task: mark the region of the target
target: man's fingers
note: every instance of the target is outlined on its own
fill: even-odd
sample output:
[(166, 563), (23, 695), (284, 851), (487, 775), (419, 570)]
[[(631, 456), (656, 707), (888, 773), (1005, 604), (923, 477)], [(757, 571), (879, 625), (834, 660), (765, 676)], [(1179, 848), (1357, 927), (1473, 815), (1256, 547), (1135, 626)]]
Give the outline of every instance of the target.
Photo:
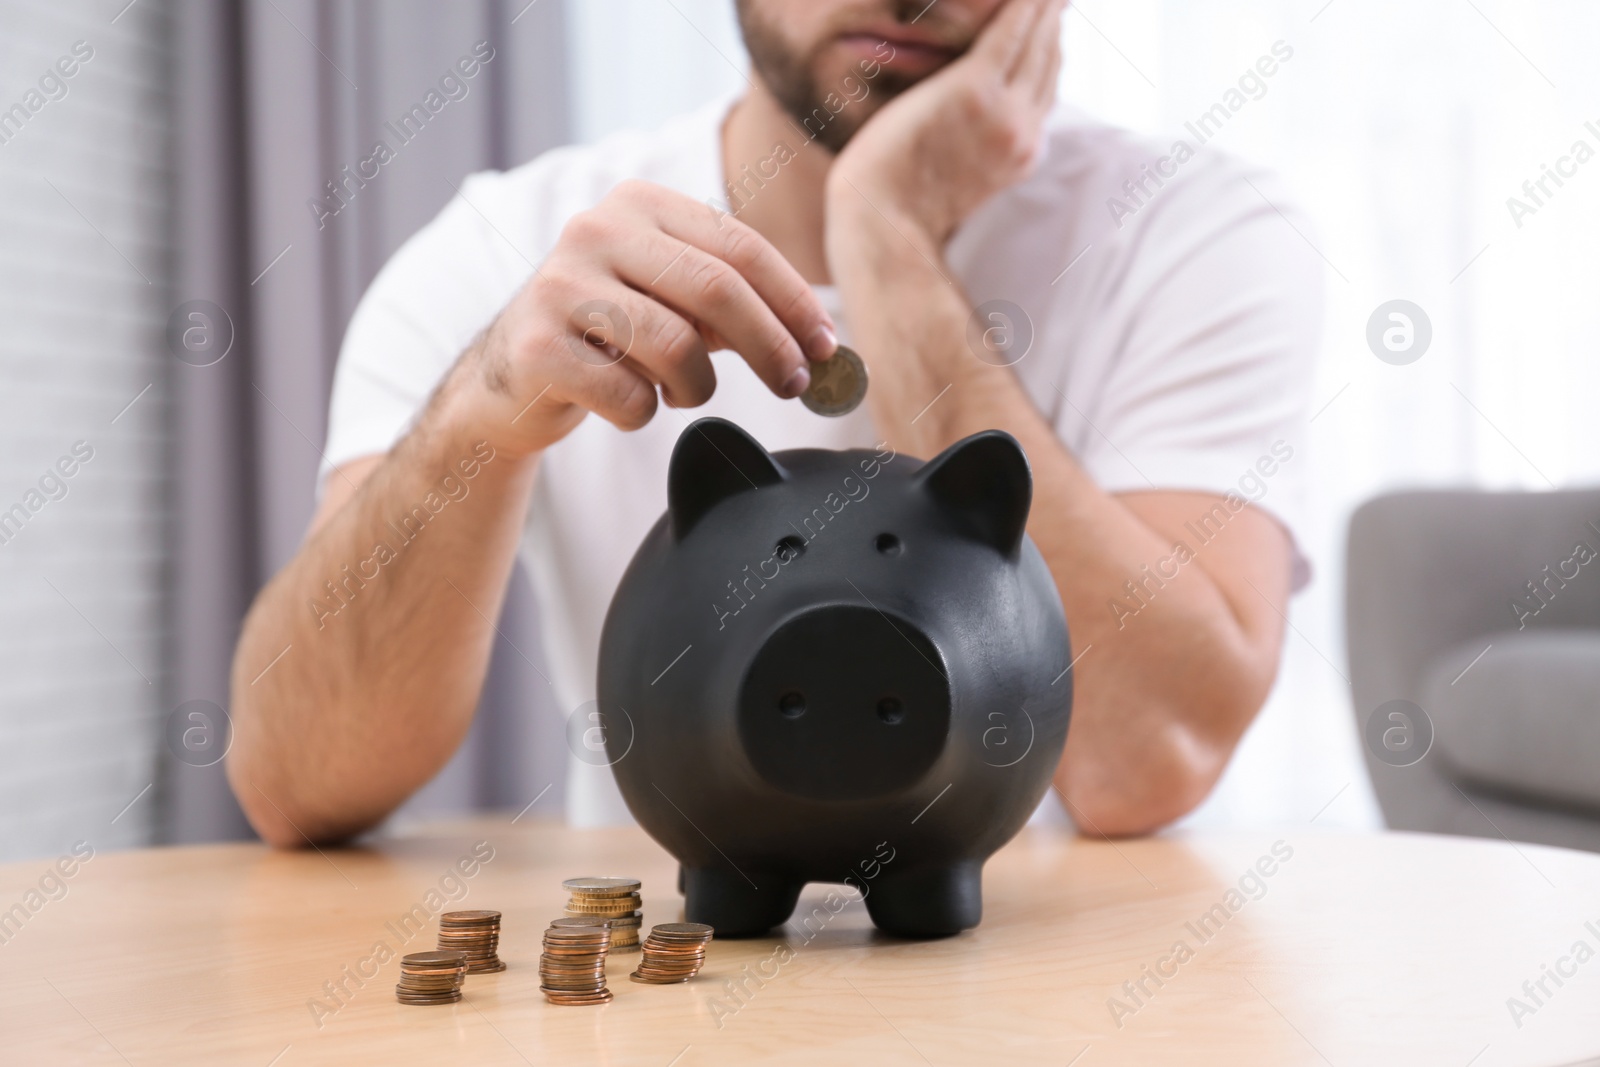
[(803, 391), (809, 373), (796, 375), (806, 367), (806, 353), (741, 271), (723, 259), (661, 231), (646, 228), (624, 248), (614, 250), (613, 268), (624, 282), (660, 300), (697, 323), (703, 340), (706, 333), (739, 352), (774, 393), (787, 399)]
[[(794, 348), (785, 346), (764, 352), (739, 350), (761, 377), (770, 385), (780, 385), (805, 366), (805, 359), (826, 359), (837, 345), (832, 321), (813, 289), (791, 265), (762, 235), (731, 216), (715, 217), (696, 206), (664, 212), (659, 220), (663, 231), (734, 267), (788, 334)], [(711, 325), (730, 342), (738, 341), (726, 324), (712, 320)]]
[[(837, 345), (831, 320), (814, 291), (780, 253), (753, 229), (727, 214), (716, 213), (682, 195), (652, 186), (652, 193), (639, 196), (637, 204), (663, 232), (728, 264), (739, 273), (788, 333), (795, 346), (775, 352), (740, 351), (769, 385), (780, 384), (804, 365), (804, 358), (826, 359)], [(737, 347), (737, 339), (720, 320), (709, 324)], [(773, 358), (783, 362), (781, 367), (771, 365)]]
[[(629, 357), (606, 363), (598, 355), (592, 363), (585, 359), (562, 360), (557, 365), (554, 379), (547, 388), (549, 401), (571, 404), (596, 414), (625, 431), (641, 428), (654, 416), (658, 401), (657, 387)], [(575, 334), (569, 337), (570, 343), (581, 343)], [(546, 394), (542, 390), (538, 399), (546, 399)]]
[(1060, 20), (1065, 5), (1063, 0), (1046, 0), (1029, 30), (1027, 39), (1009, 75), (1009, 81), (1026, 91), (1031, 98), (1035, 97), (1042, 81), (1052, 65), (1052, 57), (1059, 54)]
[(1058, 83), (1063, 63), (1063, 54), (1059, 34), (1057, 34), (1051, 48), (1049, 63), (1036, 87), (1034, 99), (1043, 112), (1048, 112), (1053, 105), (1058, 91)]
[(715, 377), (703, 338), (693, 324), (666, 306), (619, 283), (594, 287), (599, 296), (582, 307), (605, 306), (605, 314), (576, 314), (570, 322), (569, 344), (576, 359), (569, 362), (572, 386), (584, 390), (582, 396), (567, 397), (588, 407), (587, 397), (609, 406), (609, 411), (591, 408), (621, 426), (612, 413), (629, 414), (621, 410), (632, 400), (633, 384), (622, 379), (621, 374), (644, 378), (653, 390), (658, 384), (667, 403), (677, 407), (693, 407), (707, 402), (715, 389)]
[(1050, 0), (1008, 0), (995, 13), (981, 31), (970, 53), (980, 59), (1003, 77), (1008, 78), (1028, 45), (1033, 28), (1037, 24), (1042, 10)]

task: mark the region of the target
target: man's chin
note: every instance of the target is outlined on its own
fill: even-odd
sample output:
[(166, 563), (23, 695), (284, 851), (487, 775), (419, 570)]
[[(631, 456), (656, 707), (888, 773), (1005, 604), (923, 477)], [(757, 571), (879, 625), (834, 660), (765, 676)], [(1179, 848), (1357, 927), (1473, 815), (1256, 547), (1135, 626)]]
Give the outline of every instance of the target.
[(863, 103), (849, 103), (845, 109), (835, 114), (829, 106), (838, 107), (838, 100), (828, 101), (817, 101), (809, 111), (791, 112), (790, 116), (798, 129), (808, 141), (815, 143), (834, 154), (839, 153), (864, 125), (872, 112), (866, 109)]
[(837, 152), (880, 110), (898, 95), (922, 79), (886, 69), (865, 68), (874, 74), (870, 77), (855, 63), (840, 63), (836, 61), (817, 64), (814, 68), (810, 99), (802, 103), (793, 100), (786, 109), (811, 140)]

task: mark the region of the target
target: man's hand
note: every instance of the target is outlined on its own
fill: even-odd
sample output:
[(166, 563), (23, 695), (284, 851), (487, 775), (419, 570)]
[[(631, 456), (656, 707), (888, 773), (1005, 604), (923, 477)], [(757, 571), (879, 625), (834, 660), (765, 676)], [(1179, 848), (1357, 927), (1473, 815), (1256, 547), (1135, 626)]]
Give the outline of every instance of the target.
[[(659, 400), (684, 408), (706, 402), (716, 385), (707, 350), (732, 346), (778, 396), (795, 396), (807, 386), (806, 355), (827, 359), (835, 347), (831, 321), (808, 285), (767, 241), (741, 222), (658, 186), (630, 180), (571, 221), (540, 268), (461, 358), (411, 429), (386, 456), (356, 460), (332, 477), (306, 543), (259, 595), (244, 624), (232, 672), (235, 739), (227, 771), (242, 806), (261, 835), (279, 846), (338, 839), (373, 826), (439, 770), (471, 724), (515, 551), (526, 518), (540, 450), (557, 441), (592, 411), (627, 430), (649, 421)], [(436, 519), (419, 503), (451, 484), (460, 490)], [(398, 542), (395, 531), (421, 513), (427, 534)]]
[(1067, 0), (1008, 0), (994, 14), (966, 54), (882, 108), (853, 137), (830, 170), (827, 193), (829, 222), (856, 217), (862, 199), (892, 220), (909, 238), (926, 240), (925, 254), (936, 255), (954, 230), (984, 200), (1028, 175), (1040, 151), (1043, 121), (1053, 103), (1061, 61), (1059, 21)]
[(640, 428), (654, 415), (659, 396), (672, 407), (695, 407), (708, 401), (716, 384), (708, 352), (724, 346), (736, 350), (775, 395), (797, 397), (809, 385), (808, 359), (828, 359), (836, 345), (833, 323), (806, 282), (766, 239), (738, 220), (657, 185), (631, 179), (619, 184), (594, 208), (574, 216), (543, 263), (453, 372), (451, 384), (467, 403), (466, 421), (484, 428), (495, 446), (516, 456), (537, 452), (568, 434), (590, 410), (625, 430)]

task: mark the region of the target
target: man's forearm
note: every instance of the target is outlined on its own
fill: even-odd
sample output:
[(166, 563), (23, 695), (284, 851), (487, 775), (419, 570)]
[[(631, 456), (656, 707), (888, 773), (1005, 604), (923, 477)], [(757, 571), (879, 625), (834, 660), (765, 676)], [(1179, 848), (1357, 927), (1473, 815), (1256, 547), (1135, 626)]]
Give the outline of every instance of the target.
[(1002, 428), (1020, 440), (1031, 462), (1036, 487), (1028, 529), (1052, 572), (1064, 603), (1078, 661), (1073, 721), (1057, 784), (1084, 831), (1141, 832), (1187, 812), (1209, 790), (1272, 681), (1228, 601), (1200, 566), (1185, 568), (1139, 616), (1137, 627), (1124, 627), (1106, 605), (1174, 546), (1119, 500), (1097, 486), (1059, 440), (1011, 370), (978, 359), (966, 342), (971, 307), (934, 249), (919, 246), (910, 227), (867, 210), (838, 230), (830, 253), (855, 339), (871, 360), (874, 377), (869, 398), (879, 433), (900, 451), (929, 458), (969, 433)]
[(375, 824), (439, 769), (470, 726), (531, 488), (535, 461), (493, 446), (493, 436), (464, 415), (448, 382), (413, 429), (306, 541), (294, 559), (261, 591), (245, 622), (233, 665), (234, 742), (227, 769), (241, 804), (264, 838), (286, 845), (346, 836)]

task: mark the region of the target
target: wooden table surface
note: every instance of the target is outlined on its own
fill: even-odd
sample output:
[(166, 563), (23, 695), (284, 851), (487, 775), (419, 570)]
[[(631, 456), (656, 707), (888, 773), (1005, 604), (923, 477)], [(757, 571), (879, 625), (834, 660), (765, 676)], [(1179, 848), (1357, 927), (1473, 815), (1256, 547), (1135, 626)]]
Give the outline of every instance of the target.
[[(957, 938), (918, 944), (875, 935), (860, 904), (810, 886), (794, 923), (775, 937), (712, 943), (702, 975), (683, 986), (645, 986), (627, 980), (638, 954), (612, 957), (613, 1002), (598, 1008), (553, 1007), (537, 993), (540, 933), (565, 902), (560, 880), (584, 873), (642, 877), (646, 927), (681, 917), (673, 861), (637, 829), (582, 831), (503, 818), (431, 827), (363, 849), (283, 854), (244, 845), (99, 853), (57, 883), (46, 860), (0, 867), (0, 905), (39, 905), (0, 933), (0, 1063), (230, 1064), (281, 1067), (315, 1063), (590, 1064), (690, 1067), (707, 1064), (1211, 1064), (1439, 1064), (1448, 1067), (1575, 1063), (1600, 1052), (1600, 855), (1525, 845), (1418, 835), (1339, 835), (1305, 829), (1096, 843), (1044, 828), (1027, 830), (986, 867), (984, 924)], [(469, 977), (461, 1004), (403, 1007), (393, 997), (399, 953), (432, 948), (436, 922), (408, 938), (400, 917), (419, 905), (425, 911), (488, 907), (504, 911), (503, 974)], [(462, 878), (455, 863), (493, 852)]]

